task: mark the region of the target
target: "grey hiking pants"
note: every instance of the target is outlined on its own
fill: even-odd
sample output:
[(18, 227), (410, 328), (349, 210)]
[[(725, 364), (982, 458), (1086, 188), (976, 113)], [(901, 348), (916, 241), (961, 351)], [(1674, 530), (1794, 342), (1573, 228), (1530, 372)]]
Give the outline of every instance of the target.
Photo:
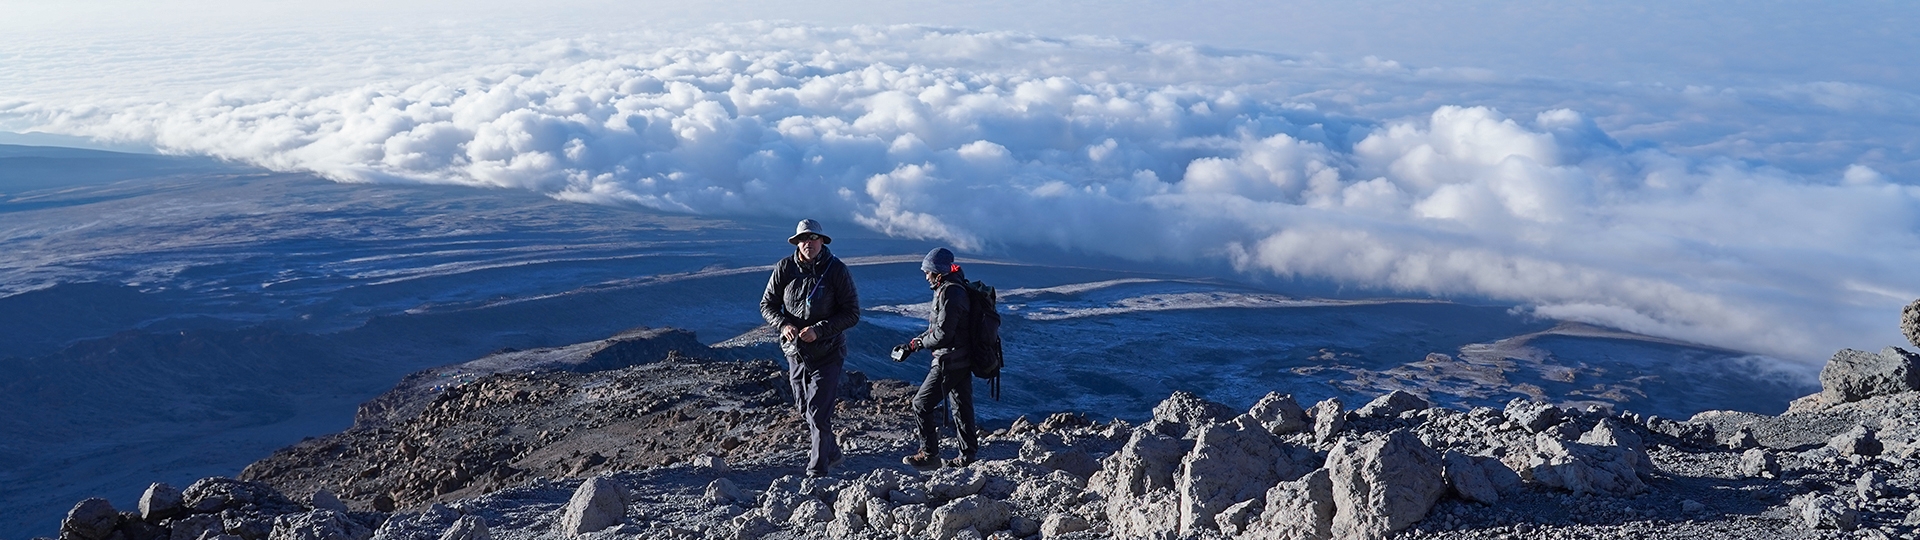
[(829, 464), (841, 458), (842, 454), (832, 429), (832, 417), (844, 371), (844, 359), (839, 359), (811, 366), (797, 359), (789, 357), (789, 380), (793, 393), (796, 407), (807, 423), (810, 437), (810, 446), (807, 471), (822, 475), (829, 473)]
[(930, 367), (926, 378), (913, 399), (913, 406), (916, 413), (921, 441), (921, 450), (930, 455), (939, 454), (938, 407), (944, 397), (948, 400), (957, 423), (956, 430), (959, 434), (961, 454), (970, 457), (976, 456), (978, 446), (972, 389), (972, 373), (966, 368), (946, 369), (937, 362)]

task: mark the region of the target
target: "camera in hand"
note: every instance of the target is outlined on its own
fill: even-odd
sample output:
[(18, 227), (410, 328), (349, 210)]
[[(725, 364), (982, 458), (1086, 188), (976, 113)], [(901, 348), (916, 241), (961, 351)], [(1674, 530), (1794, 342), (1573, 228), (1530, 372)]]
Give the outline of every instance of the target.
[(896, 362), (903, 362), (913, 351), (905, 345), (897, 345), (892, 348), (890, 356), (891, 359)]

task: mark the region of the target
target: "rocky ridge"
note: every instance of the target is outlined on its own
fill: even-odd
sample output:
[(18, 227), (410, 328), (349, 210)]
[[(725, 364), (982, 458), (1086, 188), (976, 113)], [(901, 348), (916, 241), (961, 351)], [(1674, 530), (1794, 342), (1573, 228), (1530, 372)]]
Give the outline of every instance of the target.
[(1033, 422), (1023, 417), (987, 436), (979, 463), (921, 472), (897, 464), (910, 445), (906, 400), (912, 388), (895, 380), (850, 384), (839, 418), (850, 461), (832, 478), (799, 478), (803, 430), (790, 407), (781, 370), (772, 362), (726, 360), (711, 350), (673, 350), (658, 359), (600, 371), (503, 370), (416, 395), (411, 416), (386, 414), (340, 434), (302, 442), (248, 468), (239, 481), (211, 477), (180, 491), (155, 484), (135, 512), (120, 512), (98, 498), (76, 504), (60, 534), (78, 540), (508, 538), (1436, 538), (1914, 538), (1920, 528), (1920, 397), (1920, 356), (1892, 347), (1880, 352), (1840, 351), (1822, 372), (1823, 392), (1803, 398), (1778, 417), (1713, 410), (1683, 421), (1516, 399), (1500, 409), (1434, 407), (1426, 397), (1394, 391), (1353, 409), (1335, 399), (1306, 405), (1277, 390), (1243, 412), (1184, 392), (1171, 395), (1140, 425), (1061, 413)]

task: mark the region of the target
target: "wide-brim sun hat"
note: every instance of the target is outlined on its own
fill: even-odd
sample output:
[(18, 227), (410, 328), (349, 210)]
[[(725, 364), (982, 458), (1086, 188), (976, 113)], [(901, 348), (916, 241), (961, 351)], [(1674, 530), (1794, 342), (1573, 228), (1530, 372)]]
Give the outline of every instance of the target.
[(803, 219), (796, 225), (796, 231), (789, 239), (789, 243), (796, 245), (801, 242), (801, 237), (808, 234), (816, 235), (820, 237), (823, 244), (831, 244), (831, 238), (823, 232), (820, 223), (811, 219)]

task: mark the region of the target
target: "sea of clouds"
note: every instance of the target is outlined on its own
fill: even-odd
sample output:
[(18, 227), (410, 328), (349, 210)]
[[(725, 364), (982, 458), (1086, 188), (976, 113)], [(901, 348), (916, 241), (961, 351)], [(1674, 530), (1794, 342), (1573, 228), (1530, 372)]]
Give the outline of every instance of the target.
[(1280, 55), (1093, 37), (1059, 38), (925, 26), (830, 27), (763, 22), (682, 29), (556, 36), (432, 26), (319, 32), (237, 33), (133, 40), (48, 38), (0, 42), (14, 76), (0, 85), (0, 130), (50, 132), (221, 158), (350, 182), (428, 182), (531, 190), (565, 200), (717, 216), (812, 217), (992, 255), (1043, 246), (1151, 262), (1224, 262), (1249, 275), (1330, 281), (1365, 291), (1511, 301), (1537, 314), (1804, 361), (1820, 360), (1839, 347), (1874, 348), (1898, 342), (1897, 311), (1920, 292), (1920, 97), (1899, 90), (1822, 80), (1739, 88), (1543, 79), (1470, 68), (1409, 67), (1389, 59)]

